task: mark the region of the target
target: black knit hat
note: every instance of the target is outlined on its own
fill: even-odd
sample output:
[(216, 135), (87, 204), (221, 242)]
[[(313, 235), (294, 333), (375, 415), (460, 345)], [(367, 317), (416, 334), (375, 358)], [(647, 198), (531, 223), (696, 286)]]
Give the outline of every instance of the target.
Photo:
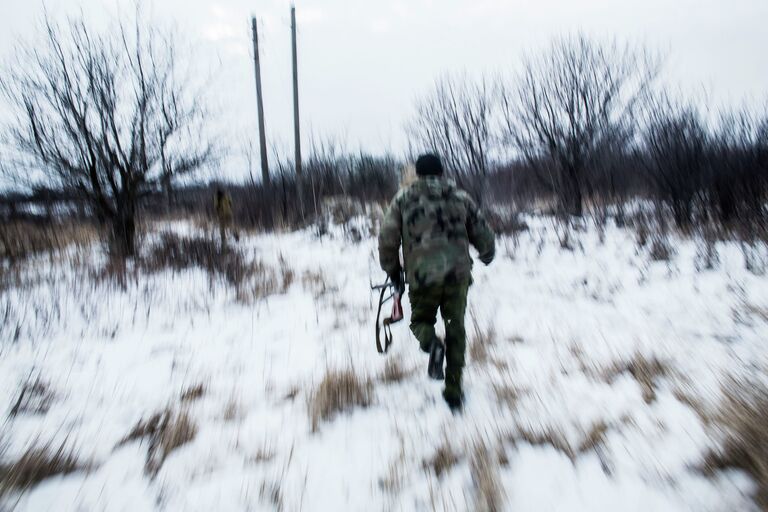
[(440, 158), (434, 154), (429, 153), (420, 156), (416, 162), (416, 174), (419, 176), (441, 176), (443, 173), (443, 167)]

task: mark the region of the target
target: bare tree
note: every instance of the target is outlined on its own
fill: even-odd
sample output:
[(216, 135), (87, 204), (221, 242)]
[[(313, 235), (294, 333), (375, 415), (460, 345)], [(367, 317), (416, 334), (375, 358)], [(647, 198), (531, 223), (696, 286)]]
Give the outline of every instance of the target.
[(658, 60), (647, 51), (629, 46), (621, 46), (615, 42), (603, 44), (590, 40), (584, 34), (556, 40), (547, 51), (526, 59), (515, 83), (500, 88), (504, 122), (504, 139), (515, 152), (534, 169), (540, 181), (557, 195), (565, 212), (581, 216), (584, 195), (589, 186), (587, 173), (606, 163), (606, 157), (622, 151), (635, 137), (634, 116), (645, 100), (659, 69)]
[(713, 212), (725, 224), (738, 220), (744, 223), (751, 221), (762, 221), (765, 216), (764, 206), (768, 195), (768, 118), (761, 118), (753, 112), (746, 109), (722, 114), (712, 136), (712, 144), (708, 177), (708, 194)]
[(13, 155), (13, 177), (19, 182), (44, 184), (51, 187), (78, 191), (87, 200), (98, 217), (110, 225), (116, 248), (126, 255), (134, 254), (135, 225), (138, 203), (143, 194), (161, 187), (168, 189), (173, 179), (197, 170), (214, 157), (214, 144), (206, 139), (203, 124), (206, 116), (200, 93), (192, 85), (195, 78), (185, 73), (178, 55), (174, 35), (143, 22), (137, 14), (133, 21), (97, 32), (81, 17), (60, 25), (46, 18), (41, 44), (20, 45), (3, 73), (0, 89), (14, 115), (3, 131), (4, 150)]
[(440, 154), (448, 173), (454, 177), (478, 199), (482, 199), (485, 180), (490, 170), (496, 142), (493, 119), (496, 112), (494, 104), (496, 96), (492, 88), (486, 81), (472, 82), (465, 77), (445, 77), (436, 83), (434, 89), (427, 95), (417, 101), (415, 117), (408, 126), (411, 147), (419, 151), (430, 150)]
[(709, 163), (711, 145), (709, 129), (705, 120), (695, 105), (675, 102), (665, 95), (654, 101), (644, 135), (642, 149), (645, 157), (642, 161), (654, 187), (657, 197), (672, 209), (676, 224), (682, 228), (688, 228), (692, 224), (695, 205), (701, 202)]

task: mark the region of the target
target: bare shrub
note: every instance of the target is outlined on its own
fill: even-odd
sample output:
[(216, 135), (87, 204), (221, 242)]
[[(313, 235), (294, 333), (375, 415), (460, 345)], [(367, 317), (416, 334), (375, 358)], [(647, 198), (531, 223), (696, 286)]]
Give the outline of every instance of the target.
[(143, 265), (146, 270), (155, 272), (164, 270), (169, 268), (177, 271), (195, 267), (202, 269), (212, 274), (223, 275), (230, 284), (237, 284), (256, 269), (247, 263), (242, 253), (234, 251), (221, 252), (215, 240), (199, 236), (193, 237), (183, 237), (170, 232), (160, 234), (160, 242), (151, 248), (150, 252), (143, 260)]
[(705, 462), (706, 469), (710, 471), (728, 468), (738, 468), (750, 474), (758, 486), (754, 498), (761, 510), (768, 511), (768, 428), (768, 386), (763, 382), (730, 380), (724, 387), (724, 399), (716, 416), (714, 424), (724, 439), (722, 447), (710, 453)]
[(654, 261), (669, 261), (674, 254), (674, 250), (670, 244), (667, 237), (660, 234), (657, 233), (653, 234), (649, 254), (650, 258)]
[(475, 442), (472, 448), (472, 453), (470, 459), (470, 472), (472, 479), (474, 491), (474, 502), (473, 510), (479, 512), (496, 512), (502, 509), (503, 501), (503, 493), (498, 472), (498, 458), (493, 450), (489, 449), (484, 442)]
[(169, 409), (165, 409), (146, 420), (139, 421), (125, 438), (119, 442), (118, 447), (137, 440), (148, 439), (148, 447), (145, 468), (146, 472), (152, 477), (156, 476), (159, 470), (171, 452), (181, 446), (194, 439), (198, 429), (186, 411), (175, 412)]
[(0, 499), (11, 492), (25, 490), (52, 476), (68, 474), (89, 469), (90, 465), (79, 460), (74, 449), (66, 447), (66, 440), (61, 444), (57, 446), (50, 442), (42, 444), (32, 444), (16, 461), (0, 464)]
[(366, 407), (371, 404), (373, 393), (373, 384), (370, 378), (358, 375), (353, 368), (339, 370), (328, 370), (319, 385), (314, 389), (309, 398), (309, 412), (312, 432), (316, 432), (321, 421), (328, 421), (338, 414), (349, 411), (356, 407)]
[(214, 276), (219, 276), (236, 289), (238, 302), (249, 303), (278, 292), (285, 292), (294, 280), (294, 273), (283, 258), (277, 271), (258, 260), (248, 260), (242, 252), (234, 249), (222, 252), (214, 240), (203, 237), (183, 237), (169, 232), (161, 234), (159, 242), (151, 248), (148, 255), (141, 260), (142, 267), (149, 272), (158, 272), (168, 269), (178, 271), (190, 268), (199, 268)]
[(459, 461), (459, 457), (452, 448), (447, 437), (444, 437), (442, 442), (434, 453), (430, 458), (424, 460), (421, 467), (426, 471), (432, 471), (438, 478), (445, 473), (451, 470)]
[(720, 261), (719, 254), (717, 248), (717, 235), (715, 229), (709, 225), (705, 225), (701, 230), (700, 236), (696, 237), (696, 245), (695, 266), (697, 270), (711, 270), (717, 267)]
[(54, 396), (47, 383), (42, 380), (39, 376), (32, 380), (31, 377), (21, 386), (18, 397), (10, 411), (9, 416), (14, 417), (21, 413), (42, 414), (47, 413), (53, 400)]
[(768, 247), (765, 243), (752, 241), (741, 241), (740, 245), (744, 260), (744, 265), (746, 270), (755, 275), (761, 276), (764, 275), (768, 266)]

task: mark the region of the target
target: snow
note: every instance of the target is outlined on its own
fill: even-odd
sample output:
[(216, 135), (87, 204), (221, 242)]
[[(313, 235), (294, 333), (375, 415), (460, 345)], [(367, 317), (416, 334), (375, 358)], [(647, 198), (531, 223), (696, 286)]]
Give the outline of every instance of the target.
[[(10, 461), (35, 441), (73, 446), (90, 469), (48, 479), (17, 497), (19, 510), (474, 510), (475, 490), (469, 464), (474, 444), (481, 442), (501, 455), (497, 470), (506, 511), (692, 510), (709, 511), (751, 510), (753, 483), (747, 475), (734, 470), (708, 475), (699, 470), (705, 456), (719, 441), (701, 416), (717, 407), (721, 384), (728, 376), (766, 375), (766, 320), (746, 305), (768, 306), (764, 277), (747, 272), (739, 246), (719, 243), (720, 264), (713, 270), (696, 270), (694, 242), (674, 239), (676, 253), (669, 262), (652, 262), (646, 249), (637, 248), (632, 232), (609, 225), (602, 240), (593, 226), (571, 233), (575, 250), (562, 249), (550, 218), (531, 216), (527, 233), (498, 239), (498, 258), (489, 268), (477, 264), (468, 306), (483, 331), (492, 325), (496, 331), (485, 362), (469, 360), (465, 375), (466, 408), (461, 416), (452, 416), (440, 397), (441, 385), (426, 378), (426, 358), (408, 331), (409, 303), (404, 301), (406, 320), (392, 327), (396, 343), (385, 358), (376, 353), (373, 334), (374, 300), (368, 283), (380, 280), (374, 237), (351, 243), (340, 228), (320, 237), (313, 231), (243, 236), (239, 245), (250, 256), (277, 267), (283, 258), (296, 276), (288, 289), (251, 304), (239, 303), (231, 287), (199, 270), (130, 275), (125, 288), (91, 276), (104, 260), (98, 247), (84, 254), (74, 251), (55, 261), (44, 256), (30, 263), (26, 276), (38, 276), (33, 285), (0, 293), (0, 311), (7, 311), (0, 336), (0, 404), (13, 405), (30, 374), (45, 380), (54, 396), (46, 413), (25, 412), (7, 420), (1, 433)], [(374, 404), (340, 414), (311, 432), (308, 403), (312, 391), (330, 368), (348, 368), (374, 379)], [(147, 440), (119, 444), (138, 422), (165, 408), (187, 411), (197, 426), (195, 439), (171, 452), (154, 478), (144, 472)], [(625, 369), (634, 361), (656, 359), (666, 370), (653, 378), (654, 399), (648, 400), (642, 383)], [(459, 459), (439, 477), (424, 465), (445, 442)], [(411, 373), (401, 383), (379, 381), (387, 358), (397, 358)], [(205, 387), (200, 399), (182, 402), (181, 392), (200, 383)], [(603, 442), (583, 448), (587, 435), (603, 425)], [(186, 222), (160, 227), (188, 234), (198, 229)], [(322, 276), (323, 286), (302, 279), (307, 272)], [(514, 401), (498, 400), (497, 390), (508, 390)], [(474, 330), (468, 311), (467, 329), (471, 344)], [(368, 232), (361, 218), (357, 232)]]

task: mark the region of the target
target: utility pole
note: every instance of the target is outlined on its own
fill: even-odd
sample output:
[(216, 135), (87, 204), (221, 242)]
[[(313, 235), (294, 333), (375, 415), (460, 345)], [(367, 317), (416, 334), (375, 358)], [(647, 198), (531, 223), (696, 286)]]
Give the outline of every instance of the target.
[(270, 179), (266, 141), (263, 101), (262, 90), (258, 41), (257, 24), (256, 16), (252, 16), (252, 23), (253, 47), (257, 98), (258, 116), (259, 136), (262, 178), (262, 183), (267, 187), (270, 183)]
[(302, 218), (304, 214), (303, 193), (302, 164), (301, 156), (300, 133), (299, 102), (298, 91), (297, 49), (296, 26), (295, 5), (291, 5), (292, 51), (293, 83), (294, 117), (295, 156), (295, 162), (297, 189)]

